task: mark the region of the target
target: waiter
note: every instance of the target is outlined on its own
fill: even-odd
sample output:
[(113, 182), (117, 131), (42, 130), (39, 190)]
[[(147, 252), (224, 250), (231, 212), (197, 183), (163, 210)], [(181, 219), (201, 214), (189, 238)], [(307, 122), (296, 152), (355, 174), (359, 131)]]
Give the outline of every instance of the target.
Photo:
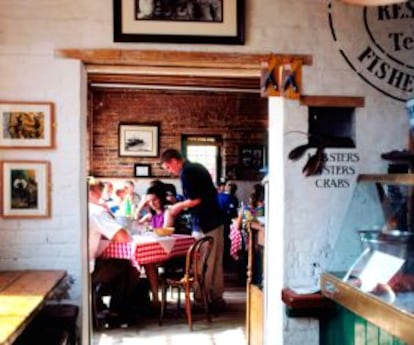
[[(185, 200), (176, 203), (171, 206), (170, 210), (173, 216), (175, 216), (187, 209), (191, 212), (192, 217), (196, 219), (203, 235), (208, 235), (214, 238), (214, 243), (208, 260), (205, 281), (206, 289), (211, 309), (217, 312), (222, 311), (225, 307), (225, 302), (223, 298), (224, 287), (223, 268), (223, 261), (224, 235), (223, 216), (217, 200), (217, 192), (209, 172), (203, 165), (191, 162), (182, 156), (182, 155), (177, 149), (167, 149), (161, 156), (161, 166), (171, 174), (180, 178), (180, 179)], [(196, 290), (195, 295), (196, 301), (201, 299)]]

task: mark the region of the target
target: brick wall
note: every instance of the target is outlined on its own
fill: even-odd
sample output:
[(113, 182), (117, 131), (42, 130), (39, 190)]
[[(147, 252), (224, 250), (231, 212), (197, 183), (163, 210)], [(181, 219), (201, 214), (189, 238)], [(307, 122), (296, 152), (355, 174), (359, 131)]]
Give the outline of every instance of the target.
[(230, 178), (259, 179), (263, 176), (255, 170), (251, 169), (241, 168), (239, 162), (239, 145), (252, 144), (267, 145), (267, 135), (268, 117), (267, 100), (256, 94), (219, 92), (170, 91), (127, 89), (107, 89), (97, 88), (92, 90), (90, 98), (91, 104), (91, 113), (89, 119), (90, 132), (92, 136), (90, 143), (92, 144), (90, 174), (95, 176), (116, 177), (125, 177), (132, 176), (134, 163), (151, 164), (152, 176), (165, 176), (165, 172), (158, 166), (159, 158), (120, 157), (118, 151), (118, 128), (120, 123), (132, 123), (137, 124), (160, 123), (160, 153), (170, 147), (181, 149), (181, 135), (185, 134), (196, 135), (221, 135), (223, 140), (221, 151), (225, 171)]

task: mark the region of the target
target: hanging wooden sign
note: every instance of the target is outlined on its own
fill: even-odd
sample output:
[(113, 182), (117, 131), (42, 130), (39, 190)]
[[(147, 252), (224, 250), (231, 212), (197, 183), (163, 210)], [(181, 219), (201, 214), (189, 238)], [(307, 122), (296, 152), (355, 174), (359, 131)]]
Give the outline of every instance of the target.
[(281, 64), (279, 67), (279, 78), (281, 86), (281, 90), (280, 92), (283, 97), (291, 99), (299, 99), (302, 86), (302, 62), (298, 60), (293, 61), (288, 63)]
[(279, 70), (280, 64), (281, 63), (280, 59), (275, 56), (271, 56), (268, 62), (262, 62), (261, 79), (261, 93), (262, 97), (276, 96), (280, 96)]
[(261, 93), (262, 97), (276, 96), (280, 96), (292, 99), (299, 99), (302, 87), (302, 60), (291, 57), (272, 55), (268, 61), (262, 63), (261, 78)]

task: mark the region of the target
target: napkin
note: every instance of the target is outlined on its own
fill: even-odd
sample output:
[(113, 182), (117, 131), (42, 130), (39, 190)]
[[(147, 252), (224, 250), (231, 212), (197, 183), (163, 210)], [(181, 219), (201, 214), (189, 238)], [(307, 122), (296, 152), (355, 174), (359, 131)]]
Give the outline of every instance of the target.
[(166, 253), (170, 253), (175, 242), (175, 238), (168, 236), (157, 236), (155, 233), (151, 232), (147, 232), (147, 233), (140, 235), (133, 235), (132, 237), (134, 241), (136, 244), (147, 243), (159, 243)]

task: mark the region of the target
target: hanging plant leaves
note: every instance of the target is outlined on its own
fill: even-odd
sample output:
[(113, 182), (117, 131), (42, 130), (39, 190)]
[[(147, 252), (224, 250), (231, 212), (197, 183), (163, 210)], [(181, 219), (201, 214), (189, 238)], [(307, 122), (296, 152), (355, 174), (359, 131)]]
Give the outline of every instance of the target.
[(314, 155), (310, 156), (302, 171), (305, 176), (306, 177), (316, 175), (318, 175), (322, 173), (322, 169), (324, 162), (324, 147), (320, 145)]
[(303, 156), (306, 151), (310, 148), (309, 144), (304, 144), (299, 146), (298, 146), (290, 151), (288, 155), (288, 158), (291, 160), (297, 160)]

